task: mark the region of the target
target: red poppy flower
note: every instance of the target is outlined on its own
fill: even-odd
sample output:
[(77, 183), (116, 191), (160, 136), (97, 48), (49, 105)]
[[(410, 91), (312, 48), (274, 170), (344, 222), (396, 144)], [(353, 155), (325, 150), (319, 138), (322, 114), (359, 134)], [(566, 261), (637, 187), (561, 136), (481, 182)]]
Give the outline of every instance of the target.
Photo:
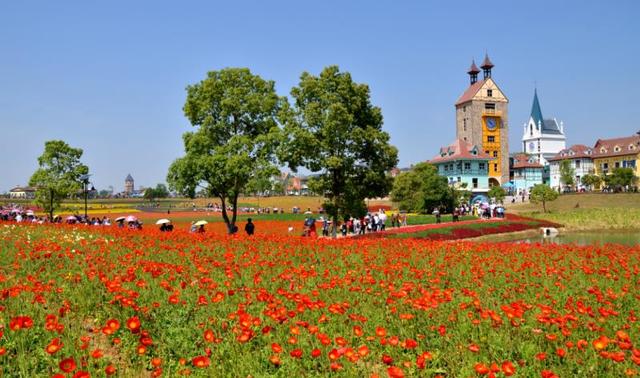
[(74, 371), (77, 367), (75, 360), (72, 358), (66, 358), (62, 360), (61, 360), (59, 364), (59, 367), (63, 372), (68, 373)]

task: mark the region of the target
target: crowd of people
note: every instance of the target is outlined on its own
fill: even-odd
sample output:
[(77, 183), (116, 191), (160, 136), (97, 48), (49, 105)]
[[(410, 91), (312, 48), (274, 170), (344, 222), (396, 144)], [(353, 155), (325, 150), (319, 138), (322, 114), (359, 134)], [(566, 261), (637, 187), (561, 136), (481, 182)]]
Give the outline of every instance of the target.
[[(336, 225), (335, 233), (339, 233), (343, 236), (354, 235), (362, 235), (368, 233), (383, 231), (386, 229), (389, 219), (391, 223), (390, 226), (395, 228), (407, 225), (407, 213), (392, 212), (391, 216), (388, 216), (386, 212), (382, 209), (376, 212), (369, 212), (365, 215), (361, 217), (347, 217)], [(317, 221), (309, 212), (304, 221), (303, 228), (303, 236), (317, 236), (317, 230), (316, 222), (319, 223), (322, 236), (328, 236), (332, 234), (334, 225), (332, 220), (321, 215)]]
[[(394, 228), (407, 226), (407, 213), (405, 212), (379, 210), (368, 213), (360, 217), (347, 217), (334, 225), (332, 220), (325, 214), (322, 208), (317, 208), (318, 219), (315, 218), (310, 208), (303, 212), (299, 207), (292, 207), (292, 214), (305, 214), (302, 236), (317, 237), (320, 229), (320, 234), (325, 237), (335, 233), (343, 236), (360, 235), (384, 231), (389, 227)], [(64, 218), (56, 214), (51, 221), (48, 216), (39, 216), (32, 210), (17, 204), (11, 204), (0, 207), (0, 220), (12, 222), (51, 223), (81, 224), (95, 226), (110, 226), (115, 225), (120, 228), (125, 228), (139, 230), (143, 228), (143, 222), (131, 215), (127, 217), (122, 216), (117, 218), (113, 221), (107, 216), (98, 217), (94, 216), (70, 215)], [(472, 205), (468, 204), (463, 204), (453, 209), (452, 214), (452, 221), (457, 222), (463, 216), (471, 215), (485, 219), (496, 218), (504, 218), (505, 214), (504, 206), (500, 204), (477, 203)], [(278, 207), (266, 207), (264, 208), (243, 208), (238, 210), (249, 212), (254, 212), (258, 214), (284, 214), (284, 208)], [(205, 233), (205, 221), (193, 221), (190, 227), (190, 233)], [(173, 232), (173, 226), (168, 219), (158, 220), (159, 230), (163, 232)], [(249, 217), (243, 231), (249, 236), (255, 234), (255, 225)], [(435, 208), (432, 213), (435, 218), (436, 223), (441, 223), (443, 210)], [(206, 208), (212, 211), (222, 211), (217, 204), (209, 203)], [(230, 233), (234, 234), (238, 232), (238, 226), (234, 225)], [(291, 234), (294, 230), (294, 226), (289, 226), (288, 230)]]

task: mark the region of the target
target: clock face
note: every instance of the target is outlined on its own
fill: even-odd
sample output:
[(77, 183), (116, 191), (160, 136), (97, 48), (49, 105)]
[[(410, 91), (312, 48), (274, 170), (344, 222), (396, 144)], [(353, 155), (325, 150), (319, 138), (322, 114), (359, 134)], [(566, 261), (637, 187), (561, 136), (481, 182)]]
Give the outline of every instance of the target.
[(495, 129), (496, 125), (496, 120), (497, 119), (489, 117), (491, 118), (487, 118), (486, 123), (488, 129), (491, 130)]
[(535, 146), (536, 145), (532, 142), (529, 143), (529, 148), (531, 151), (534, 150)]

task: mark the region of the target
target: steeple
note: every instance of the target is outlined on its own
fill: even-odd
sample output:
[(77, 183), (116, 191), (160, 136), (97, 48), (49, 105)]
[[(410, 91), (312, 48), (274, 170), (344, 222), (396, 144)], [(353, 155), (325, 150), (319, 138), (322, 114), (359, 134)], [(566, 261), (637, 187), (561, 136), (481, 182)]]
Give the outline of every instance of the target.
[(535, 125), (539, 127), (544, 123), (538, 98), (537, 93), (537, 89), (534, 89), (534, 97), (531, 112), (531, 117), (533, 120)]
[(470, 67), (468, 72), (467, 72), (470, 76), (470, 84), (472, 85), (477, 82), (477, 76), (480, 71), (476, 65), (474, 60), (472, 60), (472, 64)]
[(487, 53), (486, 53), (485, 58), (481, 67), (483, 69), (484, 79), (490, 78), (491, 76), (491, 70), (494, 66), (492, 62), (490, 60)]

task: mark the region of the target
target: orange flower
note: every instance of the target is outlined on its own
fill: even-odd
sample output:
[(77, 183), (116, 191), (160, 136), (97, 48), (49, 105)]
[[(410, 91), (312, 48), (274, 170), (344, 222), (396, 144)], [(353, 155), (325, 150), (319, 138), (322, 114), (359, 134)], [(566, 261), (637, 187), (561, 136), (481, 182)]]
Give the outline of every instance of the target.
[(205, 356), (198, 356), (194, 358), (193, 357), (192, 363), (194, 367), (199, 368), (204, 368), (210, 366), (210, 361), (209, 357)]
[(515, 375), (515, 367), (512, 362), (508, 361), (504, 361), (501, 366), (501, 369), (505, 376), (512, 376), (514, 373)]
[(277, 355), (272, 355), (269, 359), (272, 364), (276, 366), (280, 366), (281, 365), (281, 361), (279, 356)]
[(405, 376), (403, 371), (399, 367), (393, 366), (392, 366), (387, 369), (388, 375), (391, 378), (402, 378)]
[(60, 338), (54, 338), (47, 346), (45, 349), (48, 354), (52, 355), (61, 349), (63, 345), (60, 340)]
[(133, 333), (138, 333), (141, 325), (139, 318), (137, 316), (133, 316), (127, 320), (127, 326), (129, 330)]
[(592, 342), (593, 345), (595, 349), (599, 351), (604, 349), (608, 346), (609, 340), (606, 336), (600, 336), (600, 337)]
[(205, 330), (203, 337), (204, 336), (205, 341), (209, 342), (213, 342), (215, 340), (215, 336), (212, 330), (210, 329)]

